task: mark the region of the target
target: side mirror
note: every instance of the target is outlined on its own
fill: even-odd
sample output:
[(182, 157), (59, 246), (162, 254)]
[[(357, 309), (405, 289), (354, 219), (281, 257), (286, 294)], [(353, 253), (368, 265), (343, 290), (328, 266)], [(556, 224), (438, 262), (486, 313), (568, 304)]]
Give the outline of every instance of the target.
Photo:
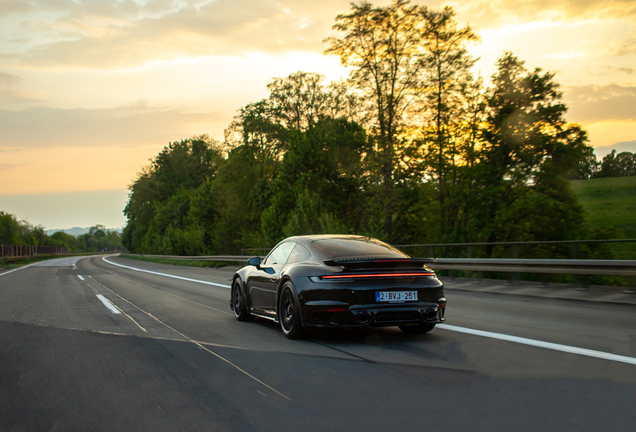
[(248, 259), (248, 264), (252, 266), (254, 266), (258, 269), (260, 269), (261, 258), (259, 257), (253, 257)]

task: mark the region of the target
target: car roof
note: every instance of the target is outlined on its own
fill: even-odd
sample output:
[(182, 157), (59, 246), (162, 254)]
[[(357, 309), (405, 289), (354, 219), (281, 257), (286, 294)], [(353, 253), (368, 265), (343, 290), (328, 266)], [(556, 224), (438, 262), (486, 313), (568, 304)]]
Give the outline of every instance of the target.
[(373, 239), (370, 237), (358, 235), (338, 234), (316, 234), (314, 235), (303, 235), (290, 237), (285, 239), (284, 241), (292, 240), (301, 243), (309, 243), (315, 240), (330, 239), (355, 239), (364, 240)]
[(315, 241), (330, 239), (340, 239), (357, 240), (365, 242), (379, 242), (384, 243), (377, 239), (371, 237), (359, 235), (337, 234), (318, 234), (314, 235), (307, 235), (295, 236), (284, 239), (281, 243), (291, 241), (296, 242), (306, 247), (311, 253), (314, 260), (321, 262), (326, 259), (334, 258), (323, 251), (311, 244)]

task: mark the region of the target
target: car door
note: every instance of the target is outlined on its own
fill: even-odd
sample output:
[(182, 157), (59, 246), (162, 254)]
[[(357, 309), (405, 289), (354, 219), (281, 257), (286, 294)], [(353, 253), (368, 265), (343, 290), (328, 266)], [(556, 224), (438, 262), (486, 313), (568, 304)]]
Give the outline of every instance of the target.
[(276, 294), (280, 281), (282, 269), (286, 262), (295, 245), (295, 242), (284, 242), (279, 245), (267, 256), (265, 260), (260, 266), (261, 268), (253, 272), (248, 281), (248, 290), (250, 298), (251, 306), (255, 311), (269, 315), (275, 316)]

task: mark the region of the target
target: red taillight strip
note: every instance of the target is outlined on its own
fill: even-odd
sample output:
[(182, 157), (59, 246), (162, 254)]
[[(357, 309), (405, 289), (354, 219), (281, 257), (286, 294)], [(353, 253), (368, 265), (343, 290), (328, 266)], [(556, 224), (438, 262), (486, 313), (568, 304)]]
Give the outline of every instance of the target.
[(436, 274), (430, 272), (428, 273), (395, 273), (373, 274), (363, 274), (341, 275), (332, 275), (322, 276), (323, 279), (331, 279), (354, 278), (358, 278), (381, 277), (407, 277), (428, 276), (432, 276)]

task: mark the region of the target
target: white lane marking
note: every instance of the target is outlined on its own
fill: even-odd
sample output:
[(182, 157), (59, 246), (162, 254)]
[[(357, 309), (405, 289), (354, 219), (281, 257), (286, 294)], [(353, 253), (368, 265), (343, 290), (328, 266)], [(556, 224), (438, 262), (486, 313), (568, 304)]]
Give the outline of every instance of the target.
[(636, 365), (636, 358), (612, 354), (600, 351), (564, 345), (548, 342), (520, 337), (497, 333), (461, 327), (445, 324), (438, 324), (436, 327), (446, 330), (469, 334), (501, 340), (563, 352), (585, 356), (629, 364)]
[[(636, 358), (624, 356), (593, 350), (530, 339), (526, 338), (503, 334), (444, 324), (437, 324), (437, 328), (463, 333), (507, 341), (559, 351), (607, 360), (636, 365)], [(113, 265), (139, 271), (201, 283), (214, 285), (230, 289), (232, 286), (219, 284), (155, 272), (135, 268), (114, 263), (107, 260), (103, 256), (103, 260)]]
[(83, 281), (86, 280), (80, 275), (78, 275), (78, 278)]
[(110, 311), (114, 314), (121, 314), (121, 313), (110, 301), (100, 294), (96, 294), (96, 296)]
[(156, 317), (123, 297), (104, 285), (94, 279), (92, 276), (88, 276), (93, 280), (109, 291), (113, 294), (137, 309), (159, 323), (178, 334), (188, 341), (196, 345), (200, 348), (208, 352), (223, 361), (227, 363), (247, 376), (276, 393), (287, 400), (291, 400), (291, 399), (252, 375), (229, 360), (204, 346), (201, 342), (198, 342), (182, 333), (160, 320)]
[(4, 276), (5, 275), (16, 271), (21, 270), (28, 267), (33, 266), (39, 263), (32, 263), (18, 268), (1, 273), (0, 272), (0, 276)]
[(136, 268), (115, 263), (110, 261), (103, 257), (102, 259), (109, 264), (128, 269), (136, 271), (148, 273), (167, 277), (198, 283), (209, 285), (216, 286), (228, 289), (232, 286), (212, 282), (195, 279), (189, 278), (168, 274), (157, 272)]
[(207, 305), (190, 300), (158, 289), (145, 284), (140, 283), (130, 279), (122, 276), (119, 274), (111, 272), (106, 270), (108, 273), (138, 285), (157, 291), (163, 294), (167, 295), (198, 305), (215, 311), (221, 313), (234, 317), (233, 313), (230, 313), (211, 307)]

